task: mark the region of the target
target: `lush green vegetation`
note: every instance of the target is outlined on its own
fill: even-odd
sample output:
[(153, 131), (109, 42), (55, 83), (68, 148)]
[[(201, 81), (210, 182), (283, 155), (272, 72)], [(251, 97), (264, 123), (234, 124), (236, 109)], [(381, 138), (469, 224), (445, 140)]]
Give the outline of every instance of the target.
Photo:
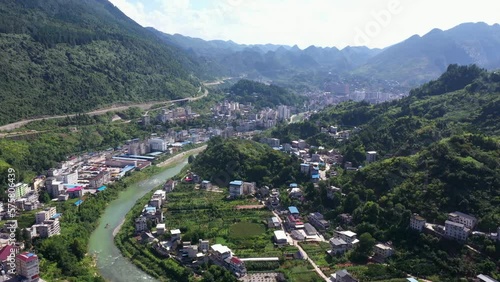
[(55, 1), (10, 0), (0, 2), (0, 60), (2, 67), (0, 71), (0, 99), (3, 105), (9, 105), (0, 109), (0, 125), (28, 117), (59, 114), (84, 112), (91, 109), (120, 102), (136, 102), (148, 100), (166, 100), (196, 95), (199, 83), (192, 74), (196, 68), (197, 63), (186, 57), (183, 52), (162, 42), (151, 33), (131, 20), (109, 2), (97, 0), (87, 0)]
[[(500, 224), (500, 157), (498, 104), (500, 100), (497, 73), (488, 73), (473, 66), (465, 67), (451, 66), (439, 79), (412, 91), (410, 96), (399, 101), (375, 105), (364, 103), (347, 103), (327, 109), (301, 124), (278, 128), (273, 132), (274, 136), (284, 138), (316, 138), (323, 126), (338, 125), (343, 129), (353, 129), (351, 138), (342, 142), (321, 139), (320, 145), (335, 146), (343, 152), (345, 161), (352, 161), (357, 165), (365, 164), (365, 151), (378, 150), (380, 160), (364, 167), (356, 172), (346, 172), (338, 166), (332, 168), (339, 171), (339, 175), (319, 184), (318, 190), (306, 185), (306, 202), (297, 204), (305, 211), (320, 211), (337, 224), (355, 231), (363, 236), (367, 244), (356, 248), (344, 258), (354, 262), (364, 262), (371, 250), (372, 237), (377, 241), (391, 241), (396, 250), (396, 255), (391, 258), (389, 265), (397, 271), (444, 281), (458, 277), (472, 277), (482, 272), (493, 277), (499, 277), (500, 245), (482, 236), (471, 236), (468, 244), (474, 247), (479, 253), (455, 242), (428, 235), (408, 231), (410, 214), (416, 212), (426, 218), (428, 222), (443, 224), (449, 212), (460, 211), (476, 216), (479, 220), (477, 230), (487, 233), (494, 232)], [(337, 193), (333, 199), (326, 199), (326, 188), (332, 185), (341, 187), (345, 197)], [(353, 222), (348, 226), (336, 217), (343, 212), (353, 214)], [(329, 262), (322, 256), (318, 256), (318, 261), (332, 266), (340, 261)], [(300, 132), (300, 128), (309, 128), (306, 134)], [(323, 133), (324, 137), (333, 138)]]
[(247, 140), (243, 140), (233, 139), (223, 140), (219, 138), (212, 138), (209, 142), (207, 150), (200, 154), (193, 163), (192, 169), (205, 179), (210, 180), (220, 186), (226, 186), (232, 180), (239, 179), (250, 182), (255, 182), (259, 185), (270, 185), (278, 187), (284, 184), (304, 181), (307, 179), (300, 171), (299, 160), (295, 157), (286, 155), (276, 151), (266, 145)]
[(257, 236), (265, 232), (265, 230), (264, 225), (260, 224), (245, 222), (240, 222), (233, 224), (229, 229), (230, 236), (234, 238), (243, 238)]
[(250, 103), (259, 109), (264, 107), (275, 108), (279, 105), (300, 106), (304, 99), (296, 94), (290, 92), (284, 88), (273, 84), (269, 85), (254, 81), (244, 79), (239, 81), (230, 88), (228, 99), (246, 104)]

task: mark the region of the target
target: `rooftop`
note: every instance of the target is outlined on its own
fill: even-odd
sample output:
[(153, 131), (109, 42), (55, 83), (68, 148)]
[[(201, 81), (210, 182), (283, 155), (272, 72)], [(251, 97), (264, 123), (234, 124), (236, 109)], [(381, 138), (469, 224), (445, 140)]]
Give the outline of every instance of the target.
[(181, 234), (181, 231), (178, 229), (172, 229), (174, 230), (170, 230), (170, 232), (172, 235)]
[(486, 282), (498, 282), (498, 281), (489, 276), (483, 274), (479, 274), (478, 276), (477, 274), (477, 278), (481, 281)]
[(299, 212), (297, 208), (298, 207), (292, 206), (291, 205), (288, 209), (291, 214), (299, 214)]
[(377, 244), (376, 243), (375, 247), (381, 249), (388, 250), (392, 249), (391, 247), (385, 244), (381, 243)]
[(448, 215), (453, 216), (457, 216), (473, 220), (478, 220), (473, 216), (469, 215), (458, 211), (454, 212), (453, 212)]
[(450, 225), (463, 228), (464, 226), (464, 224), (459, 223), (448, 220), (445, 221), (445, 226), (448, 225)]
[(337, 233), (342, 234), (348, 237), (355, 237), (357, 234), (355, 232), (349, 231), (336, 231)]
[(216, 245), (212, 245), (211, 248), (212, 250), (221, 254), (227, 253), (231, 253), (231, 250), (226, 246), (219, 244), (214, 244)]
[(276, 238), (276, 240), (280, 241), (281, 240), (287, 240), (286, 233), (282, 230), (278, 230), (274, 231), (274, 234)]
[(231, 185), (241, 186), (243, 183), (243, 181), (239, 180), (235, 180), (229, 183)]
[(37, 255), (32, 253), (26, 252), (25, 252), (17, 255), (17, 259), (18, 258), (21, 260), (26, 262), (29, 261), (36, 259), (38, 259)]
[(346, 245), (347, 244), (344, 240), (337, 238), (331, 238), (329, 241), (331, 245), (338, 246), (342, 245)]

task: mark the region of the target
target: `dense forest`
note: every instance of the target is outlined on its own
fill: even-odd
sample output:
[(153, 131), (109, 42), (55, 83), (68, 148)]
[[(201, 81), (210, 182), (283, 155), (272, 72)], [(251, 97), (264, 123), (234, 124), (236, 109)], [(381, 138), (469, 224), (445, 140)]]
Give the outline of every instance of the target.
[(194, 95), (198, 89), (199, 83), (195, 76), (197, 63), (184, 55), (184, 52), (162, 42), (150, 32), (131, 20), (109, 2), (101, 0), (76, 0), (60, 1), (10, 0), (0, 2), (0, 65), (0, 100), (3, 106), (0, 110), (0, 124), (4, 124), (28, 117), (81, 112), (116, 103), (174, 99)]
[(230, 139), (224, 140), (216, 136), (209, 141), (207, 149), (197, 157), (192, 164), (192, 170), (197, 173), (202, 177), (211, 181), (222, 187), (228, 185), (230, 181), (239, 179), (249, 182), (256, 182), (259, 187), (262, 185), (270, 185), (278, 187), (284, 184), (306, 180), (300, 170), (298, 158), (288, 156), (274, 150), (268, 146), (263, 144), (248, 140)]
[(228, 99), (246, 104), (249, 103), (253, 104), (258, 109), (267, 107), (274, 108), (280, 105), (299, 106), (304, 102), (304, 98), (294, 93), (289, 92), (288, 90), (279, 86), (273, 84), (269, 85), (254, 81), (242, 79), (232, 86), (230, 87)]

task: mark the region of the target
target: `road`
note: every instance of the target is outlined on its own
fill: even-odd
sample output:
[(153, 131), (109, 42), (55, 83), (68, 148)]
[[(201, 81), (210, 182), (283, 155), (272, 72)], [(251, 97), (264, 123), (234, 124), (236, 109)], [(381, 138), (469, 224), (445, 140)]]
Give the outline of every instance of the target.
[[(154, 101), (143, 103), (138, 103), (126, 105), (117, 105), (88, 112), (86, 114), (90, 116), (101, 115), (113, 111), (123, 111), (128, 109), (132, 107), (137, 107), (143, 110), (149, 110), (152, 106), (160, 104), (167, 104), (185, 101), (195, 101), (202, 98), (207, 96), (209, 92), (206, 88), (202, 95), (195, 97), (191, 97), (173, 100), (165, 101)], [(55, 119), (69, 117), (73, 117), (79, 114), (68, 114), (64, 115), (51, 116), (29, 119), (16, 122), (0, 126), (0, 131), (10, 131), (23, 126), (30, 122), (43, 120), (50, 119)], [(201, 87), (200, 85), (199, 91), (201, 91)], [(0, 137), (4, 137), (1, 134)]]
[(317, 274), (323, 279), (328, 282), (330, 281), (329, 279), (322, 271), (312, 259), (310, 259), (306, 252), (303, 249), (298, 243), (297, 241), (292, 238), (291, 237), (288, 232), (285, 231), (281, 218), (276, 211), (273, 210), (272, 213), (273, 213), (275, 217), (277, 217), (281, 225), (282, 230), (284, 230), (288, 240), (291, 245), (293, 245), (297, 247), (302, 256), (303, 257), (308, 260), (308, 261), (313, 267)]

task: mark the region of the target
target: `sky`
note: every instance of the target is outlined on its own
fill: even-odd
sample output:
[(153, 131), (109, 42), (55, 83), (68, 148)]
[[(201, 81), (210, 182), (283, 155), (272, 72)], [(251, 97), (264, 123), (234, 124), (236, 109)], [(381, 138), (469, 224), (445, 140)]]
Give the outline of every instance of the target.
[(230, 40), (242, 44), (271, 44), (297, 45), (303, 49), (311, 45), (326, 47), (367, 46), (371, 48), (383, 48), (400, 42), (416, 34), (423, 35), (436, 27), (445, 30), (465, 22), (485, 22), (489, 24), (500, 23), (500, 1), (495, 0), (317, 0), (109, 0), (128, 16), (143, 26), (150, 26), (169, 34), (177, 33), (188, 36), (201, 38), (207, 40)]

